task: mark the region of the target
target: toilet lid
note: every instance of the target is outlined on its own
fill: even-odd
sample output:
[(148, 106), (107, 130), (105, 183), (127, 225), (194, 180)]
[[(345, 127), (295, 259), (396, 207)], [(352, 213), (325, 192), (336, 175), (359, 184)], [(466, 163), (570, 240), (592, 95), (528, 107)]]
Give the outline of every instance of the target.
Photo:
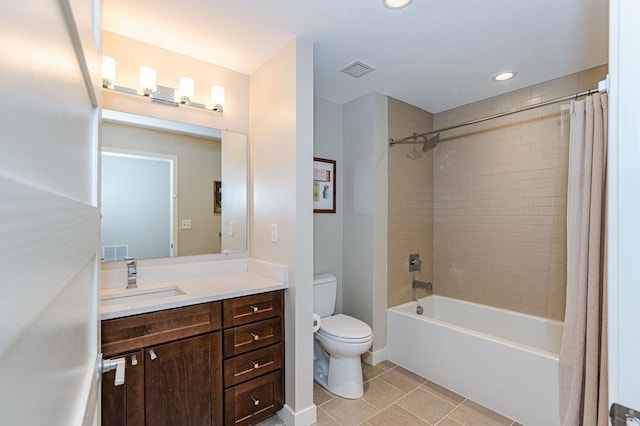
[(361, 339), (371, 336), (372, 332), (371, 328), (365, 323), (355, 318), (342, 314), (339, 314), (323, 318), (322, 318), (320, 330), (326, 334), (346, 339)]

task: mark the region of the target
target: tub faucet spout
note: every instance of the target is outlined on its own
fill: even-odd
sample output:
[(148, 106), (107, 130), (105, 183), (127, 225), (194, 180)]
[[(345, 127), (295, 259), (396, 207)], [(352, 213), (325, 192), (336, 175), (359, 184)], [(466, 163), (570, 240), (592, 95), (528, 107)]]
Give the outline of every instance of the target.
[(412, 283), (412, 288), (414, 289), (418, 288), (422, 288), (427, 290), (432, 291), (433, 287), (431, 282), (425, 282), (417, 280), (413, 280)]

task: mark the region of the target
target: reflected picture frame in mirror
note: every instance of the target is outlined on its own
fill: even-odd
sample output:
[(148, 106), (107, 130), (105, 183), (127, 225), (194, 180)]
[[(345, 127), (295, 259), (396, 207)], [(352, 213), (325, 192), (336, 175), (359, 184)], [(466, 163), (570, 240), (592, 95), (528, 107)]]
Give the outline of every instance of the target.
[[(167, 161), (171, 185), (167, 191), (168, 219), (158, 219), (170, 221), (171, 226), (167, 226), (169, 236), (159, 244), (168, 246), (161, 253), (157, 251), (137, 256), (134, 249), (123, 255), (144, 259), (166, 259), (159, 263), (167, 263), (167, 259), (171, 259), (170, 263), (234, 257), (246, 257), (248, 252), (248, 149), (247, 138), (244, 134), (105, 109), (102, 113), (102, 123), (107, 128), (112, 125), (129, 126), (134, 130), (132, 139), (138, 138), (142, 129), (163, 133), (161, 139), (165, 142), (164, 134), (194, 138), (196, 146), (211, 143), (218, 144), (211, 155), (220, 157), (220, 165), (217, 170), (200, 173), (184, 160), (188, 157), (165, 146), (157, 150), (136, 142), (129, 146), (121, 140), (114, 142), (104, 138), (102, 150), (103, 156), (122, 157), (128, 160), (153, 157), (160, 162)], [(111, 200), (118, 199), (126, 211), (121, 217), (131, 218), (129, 209), (148, 202), (138, 202), (134, 194), (130, 194), (138, 184), (119, 176), (121, 184), (114, 186), (101, 180), (101, 192), (111, 194), (111, 199), (105, 199), (105, 193), (101, 198), (102, 232), (101, 246), (105, 261), (119, 261), (123, 256), (122, 246), (126, 246), (127, 232), (122, 233), (115, 239), (110, 237), (115, 235), (105, 228), (105, 223), (112, 223), (104, 216), (110, 214)], [(193, 219), (190, 208), (180, 207), (181, 196), (180, 189), (182, 184), (185, 199), (189, 198), (183, 185), (198, 186), (209, 188), (196, 198), (198, 204), (205, 205), (210, 217)], [(192, 244), (186, 244), (181, 235), (192, 237), (218, 238), (219, 252), (210, 244), (202, 244), (199, 250)], [(216, 180), (221, 182), (222, 191), (220, 195), (226, 207), (215, 213), (216, 195), (211, 189)], [(203, 226), (203, 221), (219, 221), (218, 227)], [(190, 171), (192, 176), (180, 178), (180, 171)], [(146, 187), (142, 186), (137, 197), (145, 197)], [(140, 165), (133, 165), (133, 173), (139, 173)], [(146, 178), (147, 182), (155, 182), (155, 178)], [(161, 214), (149, 213), (154, 218)], [(138, 226), (147, 226), (143, 220)], [(109, 159), (102, 166), (107, 166)], [(138, 177), (136, 181), (145, 179)]]

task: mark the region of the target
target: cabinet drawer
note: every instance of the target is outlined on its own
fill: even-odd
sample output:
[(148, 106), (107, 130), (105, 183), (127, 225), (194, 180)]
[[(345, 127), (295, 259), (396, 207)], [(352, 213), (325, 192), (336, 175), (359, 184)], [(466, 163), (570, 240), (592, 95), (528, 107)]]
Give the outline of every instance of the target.
[(227, 357), (238, 355), (244, 353), (280, 342), (281, 338), (281, 326), (280, 317), (272, 319), (224, 330), (224, 356)]
[(280, 410), (283, 406), (283, 398), (282, 375), (280, 370), (274, 372), (228, 389), (225, 392), (225, 426), (233, 425), (242, 426), (254, 424)]
[(196, 335), (216, 330), (221, 328), (221, 301), (183, 307), (144, 314), (104, 321), (102, 323), (102, 350), (106, 357), (116, 353), (120, 353)]
[(229, 387), (254, 378), (265, 373), (281, 368), (283, 364), (282, 359), (282, 345), (277, 344), (265, 348), (231, 358), (224, 361), (224, 386)]
[(223, 323), (225, 328), (244, 324), (277, 316), (281, 316), (283, 303), (283, 291), (276, 291), (267, 293), (259, 294), (231, 299), (223, 301), (223, 312), (224, 318)]

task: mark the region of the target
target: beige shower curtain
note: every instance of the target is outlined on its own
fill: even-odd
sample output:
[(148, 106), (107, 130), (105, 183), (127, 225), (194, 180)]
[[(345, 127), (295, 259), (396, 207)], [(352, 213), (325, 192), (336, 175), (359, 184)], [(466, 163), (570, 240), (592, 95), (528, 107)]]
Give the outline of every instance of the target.
[(571, 103), (570, 142), (567, 213), (567, 284), (565, 322), (559, 364), (560, 417), (562, 426), (608, 426), (607, 367), (606, 255), (606, 168), (608, 107), (606, 93), (599, 93)]

